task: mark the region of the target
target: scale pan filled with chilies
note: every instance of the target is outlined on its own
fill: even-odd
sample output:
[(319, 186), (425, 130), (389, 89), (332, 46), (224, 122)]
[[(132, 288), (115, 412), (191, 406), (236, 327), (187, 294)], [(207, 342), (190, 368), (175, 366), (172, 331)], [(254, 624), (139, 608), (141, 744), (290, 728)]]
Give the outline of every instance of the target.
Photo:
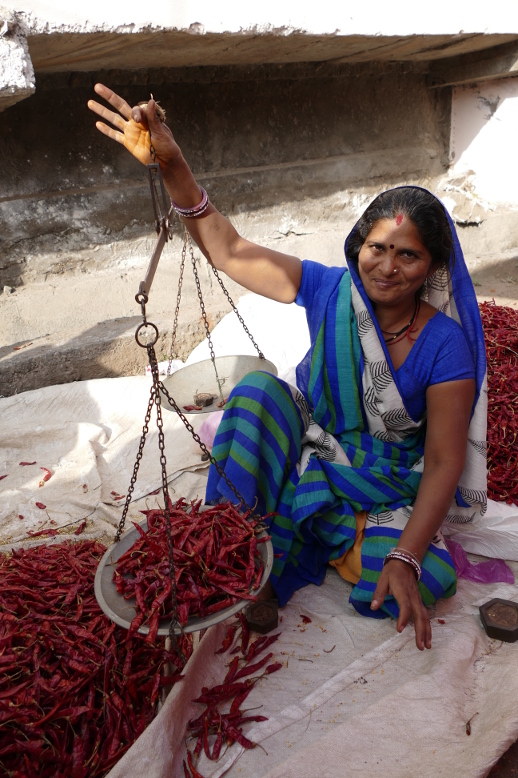
[[(141, 307), (143, 322), (138, 326), (135, 336), (137, 343), (147, 350), (153, 380), (141, 439), (123, 511), (114, 542), (101, 559), (95, 577), (95, 595), (102, 610), (111, 620), (123, 627), (149, 635), (169, 635), (173, 646), (181, 633), (198, 631), (218, 623), (246, 607), (268, 580), (273, 564), (273, 548), (264, 524), (228, 479), (197, 434), (184, 413), (207, 412), (222, 409), (232, 388), (250, 371), (260, 369), (276, 374), (276, 367), (265, 359), (234, 305), (215, 268), (213, 272), (242, 325), (258, 352), (258, 356), (237, 356), (215, 357), (206, 315), (190, 236), (184, 227), (184, 240), (168, 373), (168, 377), (161, 381), (154, 347), (158, 339), (158, 328), (146, 318), (146, 303), (159, 259), (166, 242), (172, 238), (170, 217), (175, 207), (169, 208), (159, 164), (149, 164), (148, 169), (158, 239), (144, 280), (135, 298)], [(222, 603), (213, 602), (198, 615), (192, 615), (181, 625), (177, 614), (182, 606), (178, 606), (171, 518), (177, 507), (172, 505), (168, 493), (162, 413), (163, 407), (176, 412), (202, 451), (204, 460), (210, 460), (235, 496), (235, 505), (228, 508), (238, 513), (246, 525), (245, 536), (249, 535), (254, 557), (249, 560), (246, 581), (254, 580), (248, 591), (230, 598), (231, 604), (223, 606), (229, 599), (229, 584), (222, 584)], [(144, 534), (154, 531), (147, 520), (122, 535), (137, 476), (153, 406), (156, 410), (164, 508), (147, 514), (151, 524), (150, 514), (158, 514), (164, 522), (167, 550), (163, 558), (168, 563), (167, 571), (172, 617), (161, 607), (159, 619), (155, 609), (153, 622), (141, 624), (136, 616), (139, 598), (121, 594), (126, 584), (117, 578), (116, 568), (121, 559)], [(211, 359), (189, 366), (169, 375), (174, 352), (183, 273), (187, 251), (190, 255), (210, 351)], [(220, 571), (209, 573), (211, 579), (224, 578)], [(198, 511), (200, 515), (215, 508), (206, 506)], [(179, 393), (178, 401), (171, 395)], [(124, 573), (120, 578), (128, 579)]]
[[(112, 545), (105, 553), (99, 564), (95, 579), (95, 595), (103, 611), (109, 618), (120, 626), (129, 629), (136, 615), (135, 598), (125, 599), (118, 593), (114, 579), (114, 573), (117, 562), (123, 554), (127, 552), (139, 537), (139, 533), (135, 528), (124, 534), (120, 541)], [(240, 600), (236, 603), (206, 616), (192, 616), (182, 628), (175, 626), (175, 634), (195, 632), (212, 626), (241, 611), (245, 606), (249, 604), (249, 600)], [(273, 565), (273, 549), (270, 541), (258, 543), (263, 566), (261, 580), (259, 588), (253, 592), (257, 593), (267, 581)], [(160, 618), (157, 634), (161, 636), (168, 635), (171, 618)], [(148, 634), (150, 625), (144, 624), (137, 630), (142, 634)], [(147, 520), (139, 524), (143, 531), (147, 530)], [(261, 530), (257, 537), (260, 539), (266, 536), (266, 530)]]

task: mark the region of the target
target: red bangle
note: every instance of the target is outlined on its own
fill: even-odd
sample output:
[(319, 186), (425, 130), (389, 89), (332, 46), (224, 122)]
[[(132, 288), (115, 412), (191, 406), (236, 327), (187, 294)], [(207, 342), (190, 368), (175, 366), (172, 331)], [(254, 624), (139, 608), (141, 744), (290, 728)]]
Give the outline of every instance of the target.
[(194, 218), (204, 213), (208, 207), (209, 203), (209, 198), (205, 189), (200, 186), (200, 188), (202, 195), (202, 199), (198, 205), (190, 208), (183, 208), (179, 206), (171, 199), (171, 204), (175, 211), (181, 216), (185, 218)]

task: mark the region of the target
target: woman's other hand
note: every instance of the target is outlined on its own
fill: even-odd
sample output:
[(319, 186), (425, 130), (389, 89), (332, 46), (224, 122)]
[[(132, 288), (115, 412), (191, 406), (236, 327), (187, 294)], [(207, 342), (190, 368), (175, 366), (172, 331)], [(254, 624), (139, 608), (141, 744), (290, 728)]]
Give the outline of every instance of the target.
[(94, 88), (96, 93), (113, 107), (115, 111), (111, 110), (103, 105), (92, 100), (88, 102), (89, 109), (99, 116), (105, 121), (96, 121), (96, 128), (105, 135), (121, 144), (137, 159), (145, 166), (153, 161), (150, 151), (151, 143), (154, 149), (156, 160), (164, 169), (181, 159), (181, 150), (175, 141), (172, 133), (165, 123), (161, 121), (157, 114), (155, 101), (151, 99), (145, 106), (130, 107), (126, 101), (106, 86), (99, 83)]
[(385, 565), (380, 575), (371, 605), (371, 610), (378, 610), (388, 594), (393, 595), (399, 606), (400, 611), (397, 626), (398, 632), (402, 632), (412, 616), (414, 622), (416, 645), (418, 649), (431, 648), (431, 627), (428, 612), (422, 602), (413, 568), (405, 562), (391, 558)]

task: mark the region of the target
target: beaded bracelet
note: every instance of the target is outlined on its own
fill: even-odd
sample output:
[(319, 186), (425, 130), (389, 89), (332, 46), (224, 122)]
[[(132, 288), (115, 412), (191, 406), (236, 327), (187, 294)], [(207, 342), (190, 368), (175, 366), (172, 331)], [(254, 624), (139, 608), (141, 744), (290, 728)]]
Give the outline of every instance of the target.
[(421, 577), (421, 566), (414, 554), (403, 549), (393, 548), (386, 556), (383, 563), (383, 567), (390, 559), (396, 559), (404, 562), (413, 568), (417, 581), (419, 581)]
[(198, 205), (190, 208), (183, 208), (179, 206), (171, 199), (171, 204), (175, 211), (181, 216), (185, 218), (193, 218), (199, 216), (205, 212), (209, 205), (209, 198), (205, 189), (200, 186), (200, 188), (202, 195), (202, 199)]

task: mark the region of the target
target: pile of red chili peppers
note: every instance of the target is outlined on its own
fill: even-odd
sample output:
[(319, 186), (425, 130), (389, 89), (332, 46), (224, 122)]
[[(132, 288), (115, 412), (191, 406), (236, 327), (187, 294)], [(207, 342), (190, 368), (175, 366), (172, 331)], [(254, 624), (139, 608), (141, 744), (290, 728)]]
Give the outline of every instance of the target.
[(191, 738), (197, 740), (193, 751), (187, 750), (187, 761), (183, 763), (185, 778), (204, 778), (196, 769), (195, 764), (202, 751), (208, 759), (216, 761), (220, 758), (222, 746), (228, 747), (236, 742), (246, 749), (253, 748), (257, 745), (243, 735), (242, 727), (245, 723), (266, 721), (267, 717), (260, 715), (246, 715), (247, 711), (242, 711), (242, 706), (256, 683), (263, 677), (279, 670), (283, 665), (279, 662), (272, 662), (273, 653), (269, 652), (257, 661), (253, 661), (278, 639), (280, 633), (261, 636), (249, 644), (250, 633), (245, 616), (238, 613), (236, 624), (230, 626), (221, 647), (216, 653), (230, 652), (233, 656), (222, 684), (209, 688), (203, 687), (201, 696), (193, 701), (205, 705), (203, 712), (196, 718), (188, 722), (187, 729)]
[(518, 311), (508, 307), (498, 306), (493, 301), (479, 304), (485, 336), (488, 368), (488, 428), (487, 432), (488, 496), (492, 499), (518, 505), (518, 447), (517, 443), (518, 427)]
[[(0, 774), (17, 778), (91, 778), (104, 775), (123, 755), (154, 717), (161, 687), (179, 681), (183, 664), (176, 654), (166, 651), (163, 644), (149, 645), (139, 635), (128, 638), (128, 633), (107, 619), (98, 606), (93, 589), (95, 572), (105, 547), (96, 541), (85, 540), (16, 551), (0, 558)], [(188, 636), (179, 639), (186, 658), (192, 651), (192, 642)], [(164, 676), (163, 671), (171, 666), (175, 669), (172, 675)]]
[[(202, 501), (190, 504), (181, 499), (170, 509), (170, 518), (175, 576), (178, 621), (183, 627), (191, 616), (205, 617), (232, 605), (243, 599), (256, 599), (252, 593), (260, 584), (263, 572), (263, 562), (257, 546), (269, 536), (257, 537), (258, 522), (247, 512), (242, 513), (228, 502), (200, 510)], [(148, 641), (153, 642), (157, 633), (160, 619), (172, 617), (171, 589), (165, 515), (160, 509), (144, 512), (147, 518), (147, 532), (135, 524), (140, 536), (130, 549), (119, 558), (114, 576), (118, 592), (127, 599), (136, 598), (136, 616), (132, 622), (129, 634), (134, 634), (142, 624), (149, 624)]]

